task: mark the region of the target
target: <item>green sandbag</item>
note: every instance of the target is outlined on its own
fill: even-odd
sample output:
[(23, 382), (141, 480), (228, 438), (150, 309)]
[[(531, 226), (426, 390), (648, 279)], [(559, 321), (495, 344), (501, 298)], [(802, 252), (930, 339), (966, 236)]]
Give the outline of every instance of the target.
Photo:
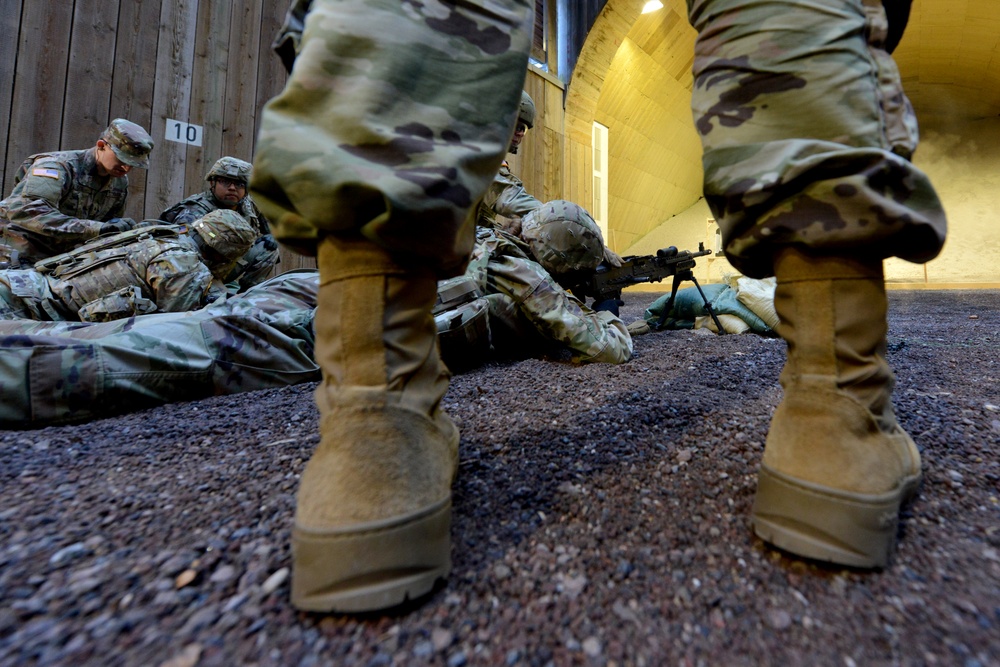
[[(737, 316), (749, 325), (751, 330), (758, 334), (767, 335), (773, 333), (766, 323), (738, 300), (736, 292), (725, 283), (718, 283), (701, 286), (706, 298), (717, 315), (726, 314)], [(704, 301), (697, 288), (693, 286), (678, 290), (673, 306), (664, 321), (663, 329), (693, 329), (696, 318), (708, 315)], [(655, 326), (659, 321), (670, 295), (666, 294), (652, 302), (645, 312), (644, 318), (651, 326)]]

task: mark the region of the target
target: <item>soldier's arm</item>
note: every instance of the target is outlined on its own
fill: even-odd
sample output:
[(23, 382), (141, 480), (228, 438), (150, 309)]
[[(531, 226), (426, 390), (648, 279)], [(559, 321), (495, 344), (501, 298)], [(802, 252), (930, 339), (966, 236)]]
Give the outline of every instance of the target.
[(207, 267), (203, 264), (199, 255), (191, 251), (172, 250), (161, 254), (147, 266), (146, 279), (151, 289), (156, 304), (159, 310), (165, 312), (180, 312), (198, 309), (204, 305), (206, 296), (212, 286), (214, 277)]
[(24, 177), (15, 187), (12, 193), (2, 204), (3, 216), (12, 228), (28, 236), (34, 236), (41, 244), (58, 252), (67, 251), (99, 235), (103, 221), (75, 218), (60, 211), (59, 204), (71, 187), (72, 179), (66, 168), (60, 162), (40, 160), (29, 166)]

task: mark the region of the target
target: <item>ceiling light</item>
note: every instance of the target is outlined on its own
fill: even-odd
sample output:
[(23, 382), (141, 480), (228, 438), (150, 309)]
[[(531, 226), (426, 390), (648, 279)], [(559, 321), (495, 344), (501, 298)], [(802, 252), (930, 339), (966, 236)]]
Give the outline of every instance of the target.
[(659, 0), (649, 0), (644, 6), (641, 13), (646, 14), (663, 8), (664, 7), (663, 3)]

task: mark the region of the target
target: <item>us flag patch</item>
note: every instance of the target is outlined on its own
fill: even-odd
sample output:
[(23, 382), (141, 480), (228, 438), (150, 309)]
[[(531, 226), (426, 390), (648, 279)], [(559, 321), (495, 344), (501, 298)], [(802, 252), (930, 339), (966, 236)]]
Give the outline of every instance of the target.
[(50, 168), (34, 168), (32, 171), (32, 175), (46, 177), (56, 179), (60, 177), (58, 170)]

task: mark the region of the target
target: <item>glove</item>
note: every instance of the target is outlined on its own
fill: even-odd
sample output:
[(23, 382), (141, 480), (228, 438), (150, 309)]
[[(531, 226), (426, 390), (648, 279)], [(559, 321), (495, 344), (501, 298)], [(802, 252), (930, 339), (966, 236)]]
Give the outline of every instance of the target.
[(136, 227), (135, 221), (130, 218), (114, 218), (102, 224), (99, 231), (99, 235), (103, 236), (130, 230)]
[(595, 302), (592, 307), (594, 311), (606, 311), (611, 313), (618, 318), (619, 314), (619, 306), (624, 304), (624, 302), (617, 298), (612, 297), (598, 302)]
[(606, 246), (604, 249), (603, 261), (614, 268), (618, 268), (622, 266), (623, 260), (619, 255)]

